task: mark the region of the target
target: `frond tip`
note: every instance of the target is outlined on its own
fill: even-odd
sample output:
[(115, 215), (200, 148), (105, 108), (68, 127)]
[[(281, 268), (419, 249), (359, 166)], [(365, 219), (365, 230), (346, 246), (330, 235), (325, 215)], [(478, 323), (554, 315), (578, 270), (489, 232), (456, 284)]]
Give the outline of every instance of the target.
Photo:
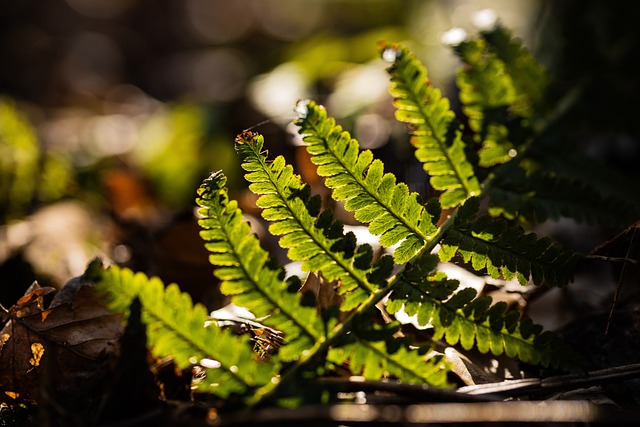
[(481, 190), (472, 165), (467, 158), (461, 130), (455, 128), (455, 114), (450, 108), (448, 99), (443, 97), (440, 90), (432, 87), (427, 77), (426, 69), (409, 50), (401, 46), (382, 44), (380, 48), (383, 58), (390, 60), (391, 66), (387, 69), (392, 79), (389, 90), (394, 99), (397, 119), (410, 125), (412, 135), (411, 142), (416, 149), (415, 156), (423, 165), (424, 170), (430, 175), (430, 183), (433, 188), (444, 192), (440, 198), (441, 205), (446, 208), (457, 206), (470, 197), (479, 195)]

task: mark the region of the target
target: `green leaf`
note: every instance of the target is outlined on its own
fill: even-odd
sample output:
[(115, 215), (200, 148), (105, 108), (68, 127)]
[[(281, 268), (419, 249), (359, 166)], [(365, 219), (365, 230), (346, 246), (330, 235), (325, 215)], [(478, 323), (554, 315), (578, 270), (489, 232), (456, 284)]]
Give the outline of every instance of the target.
[(441, 272), (424, 275), (424, 271), (416, 272), (411, 264), (409, 268), (402, 273), (399, 279), (401, 283), (389, 296), (386, 309), (392, 315), (402, 308), (409, 315), (417, 314), (418, 324), (429, 325), (433, 328), (433, 340), (444, 338), (449, 345), (461, 344), (464, 349), (469, 350), (475, 346), (481, 353), (490, 352), (495, 355), (505, 353), (510, 357), (516, 357), (522, 361), (569, 370), (580, 370), (579, 357), (554, 336), (547, 346), (541, 342), (541, 328), (527, 319), (519, 320), (519, 313), (514, 311), (506, 311), (506, 303), (500, 302), (491, 306), (491, 298), (484, 296), (476, 297), (476, 292), (472, 289), (468, 288), (455, 292), (459, 282), (447, 279)]
[(378, 326), (363, 320), (353, 331), (348, 342), (332, 347), (327, 356), (327, 360), (339, 365), (347, 363), (352, 374), (360, 375), (369, 380), (379, 380), (392, 377), (406, 383), (415, 384), (427, 384), (437, 387), (450, 387), (447, 378), (448, 365), (442, 357), (427, 355), (415, 347), (411, 348), (401, 339), (391, 336), (398, 328), (392, 325)]
[(223, 330), (215, 325), (204, 327), (208, 319), (208, 314), (202, 305), (193, 305), (189, 295), (180, 291), (177, 285), (171, 284), (166, 287), (158, 278), (149, 278), (143, 274), (114, 266), (101, 273), (97, 283), (98, 288), (105, 296), (109, 309), (115, 312), (127, 312), (134, 298), (139, 297), (142, 308), (142, 319), (147, 328), (148, 343), (155, 357), (172, 357), (177, 367), (184, 369), (196, 364), (200, 364), (203, 359), (211, 359), (220, 365), (216, 368), (206, 368), (207, 386), (203, 391), (214, 393), (223, 399), (233, 393), (242, 394), (270, 382), (278, 367), (276, 361), (266, 362), (258, 362), (246, 336), (237, 335), (228, 330)]
[(441, 245), (448, 261), (454, 252), (461, 254), (466, 262), (472, 261), (474, 269), (479, 270), (486, 267), (488, 273), (495, 278), (502, 276), (508, 280), (515, 276), (523, 286), (531, 277), (535, 285), (564, 286), (571, 280), (574, 267), (581, 257), (576, 253), (561, 248), (546, 237), (540, 239), (533, 233), (525, 233), (521, 227), (509, 225), (506, 221), (485, 215), (473, 220), (473, 209), (459, 212), (454, 225), (445, 232)]
[(309, 187), (303, 184), (298, 176), (293, 173), (293, 169), (280, 155), (269, 163), (263, 149), (263, 139), (261, 135), (249, 132), (245, 132), (236, 138), (236, 149), (243, 161), (242, 167), (249, 172), (244, 176), (252, 185), (251, 190), (260, 196), (258, 202), (263, 209), (262, 214), (265, 219), (273, 222), (269, 229), (274, 234), (281, 236), (279, 242), (282, 247), (287, 249), (290, 260), (302, 262), (302, 269), (309, 272), (320, 272), (327, 281), (339, 281), (339, 293), (345, 296), (345, 301), (340, 310), (348, 311), (356, 307), (379, 289), (383, 284), (370, 282), (366, 275), (371, 272), (373, 267), (362, 268), (362, 262), (355, 262), (355, 240), (353, 234), (343, 234), (343, 225), (334, 220), (330, 211), (325, 211), (316, 217), (311, 215), (309, 208), (312, 204)]
[(548, 80), (545, 70), (540, 66), (519, 40), (513, 38), (507, 30), (499, 25), (490, 30), (482, 32), (481, 36), (469, 39), (457, 45), (454, 49), (466, 66), (459, 68), (457, 83), (460, 90), (460, 99), (463, 105), (463, 111), (469, 119), (469, 126), (476, 134), (474, 139), (483, 145), (478, 154), (480, 166), (488, 167), (507, 162), (517, 155), (522, 147), (521, 132), (513, 132), (514, 128), (520, 127), (536, 113), (540, 114)]
[[(220, 172), (215, 172), (208, 177), (199, 188), (197, 202), (199, 207), (201, 234), (208, 250), (212, 253), (209, 260), (214, 266), (227, 268), (218, 268), (213, 273), (222, 281), (221, 286), (222, 293), (233, 296), (233, 302), (248, 309), (259, 318), (264, 318), (263, 323), (284, 333), (284, 342), (277, 354), (282, 361), (291, 361), (298, 357), (301, 352), (311, 347), (323, 336), (324, 326), (315, 308), (301, 305), (301, 294), (288, 292), (287, 285), (282, 279), (284, 272), (281, 268), (272, 268), (269, 263), (269, 254), (261, 247), (258, 239), (251, 231), (235, 201), (229, 200), (227, 191), (224, 187), (227, 178)], [(285, 236), (290, 238), (290, 244), (299, 243), (299, 238), (307, 236), (294, 233)]]
[(583, 223), (622, 227), (634, 222), (640, 215), (640, 205), (634, 201), (632, 195), (625, 196), (612, 193), (605, 193), (604, 190), (578, 179), (573, 179), (543, 170), (527, 173), (523, 170), (509, 164), (501, 167), (496, 173), (489, 192), (490, 200), (489, 214), (496, 216), (501, 215), (508, 219), (516, 219), (539, 223), (549, 220), (558, 220), (564, 217), (572, 218), (578, 222)]
[(393, 256), (397, 263), (404, 263), (417, 253), (437, 232), (434, 219), (418, 201), (418, 195), (410, 192), (405, 184), (396, 182), (395, 176), (389, 173), (384, 174), (384, 165), (368, 150), (360, 151), (358, 142), (336, 124), (334, 119), (327, 116), (326, 110), (312, 101), (302, 101), (296, 110), (305, 112), (294, 122), (300, 127), (299, 131), (307, 145), (307, 151), (312, 155), (311, 161), (318, 166), (318, 174), (327, 178), (325, 183), (332, 191), (333, 199), (345, 202), (344, 206), (346, 210), (354, 212), (355, 218), (364, 223), (368, 223), (371, 234), (380, 235), (380, 243), (384, 248), (400, 243)]
[(391, 59), (392, 64), (388, 69), (391, 79), (390, 92), (394, 98), (397, 119), (411, 125), (412, 138), (411, 142), (416, 149), (415, 154), (416, 158), (423, 163), (424, 170), (431, 176), (430, 183), (433, 188), (444, 192), (440, 199), (442, 206), (448, 208), (458, 205), (468, 198), (480, 194), (480, 186), (472, 165), (466, 157), (461, 130), (453, 129), (455, 116), (449, 105), (449, 101), (441, 95), (440, 90), (432, 87), (427, 77), (427, 72), (425, 68), (408, 49), (395, 45), (382, 44), (381, 49), (382, 58)]

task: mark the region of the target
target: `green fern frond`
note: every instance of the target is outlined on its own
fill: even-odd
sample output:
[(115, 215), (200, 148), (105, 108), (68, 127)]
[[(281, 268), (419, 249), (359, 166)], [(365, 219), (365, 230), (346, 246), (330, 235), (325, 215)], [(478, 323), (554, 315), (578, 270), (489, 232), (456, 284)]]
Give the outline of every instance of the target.
[(430, 273), (437, 262), (435, 256), (421, 264), (413, 264), (403, 275), (403, 283), (390, 294), (386, 307), (389, 313), (394, 314), (402, 308), (410, 316), (416, 315), (418, 323), (423, 326), (430, 325), (434, 330), (433, 340), (444, 339), (450, 345), (460, 344), (466, 351), (476, 347), (481, 353), (490, 352), (496, 356), (504, 353), (511, 358), (516, 357), (522, 361), (547, 367), (566, 369), (577, 369), (576, 356), (558, 339), (542, 331), (542, 326), (534, 325), (529, 318), (521, 319), (518, 311), (507, 311), (506, 303), (500, 302), (493, 305), (490, 297), (484, 296), (477, 297), (475, 289), (467, 288), (455, 292), (459, 285), (459, 281), (447, 279), (443, 272)]
[(159, 278), (149, 278), (143, 274), (113, 266), (102, 273), (97, 285), (99, 290), (104, 293), (109, 309), (115, 312), (127, 312), (134, 298), (138, 297), (142, 307), (142, 320), (147, 325), (148, 343), (154, 355), (158, 357), (172, 356), (178, 368), (185, 368), (199, 363), (204, 359), (211, 359), (219, 363), (219, 368), (206, 368), (207, 385), (209, 391), (223, 398), (233, 393), (241, 394), (268, 383), (279, 367), (273, 362), (269, 363), (258, 361), (248, 342), (247, 337), (237, 335), (213, 325), (205, 327), (208, 316), (205, 308), (199, 304), (193, 305), (189, 295), (180, 291), (177, 285), (171, 284), (165, 287)]
[(516, 125), (521, 126), (525, 119), (531, 118), (536, 108), (540, 107), (548, 82), (545, 72), (519, 40), (514, 39), (502, 26), (497, 26), (493, 29), (485, 32), (479, 37), (464, 41), (458, 45), (454, 49), (466, 66), (459, 68), (457, 83), (460, 90), (460, 99), (463, 104), (463, 111), (469, 119), (470, 128), (476, 133), (475, 138), (482, 146), (478, 153), (480, 166), (488, 167), (507, 162), (516, 155), (520, 147), (517, 137), (508, 129)]
[(515, 38), (507, 28), (502, 25), (496, 25), (492, 29), (481, 32), (481, 36), (487, 43), (490, 50), (503, 62), (516, 90), (518, 99), (516, 103), (527, 109), (522, 114), (528, 117), (532, 107), (540, 106), (544, 99), (549, 81), (549, 77), (544, 67), (538, 63), (529, 50), (522, 44), (521, 40)]
[(263, 323), (274, 327), (283, 332), (285, 340), (278, 352), (278, 357), (284, 361), (290, 361), (298, 357), (301, 352), (311, 347), (322, 335), (324, 327), (314, 307), (303, 306), (300, 301), (301, 295), (295, 290), (290, 292), (286, 282), (282, 280), (284, 272), (281, 268), (273, 268), (268, 265), (269, 253), (260, 246), (258, 238), (252, 234), (248, 223), (244, 221), (242, 213), (234, 199), (230, 201), (225, 186), (226, 178), (220, 171), (211, 174), (202, 184), (198, 191), (199, 223), (202, 228), (201, 236), (205, 242), (205, 247), (211, 252), (210, 259), (211, 264), (217, 267), (213, 273), (221, 280), (221, 290), (224, 294), (233, 296), (233, 303), (248, 309), (259, 318), (264, 318)]
[(340, 365), (347, 363), (352, 374), (360, 375), (369, 380), (379, 380), (391, 376), (405, 383), (418, 384), (427, 384), (437, 387), (449, 387), (447, 376), (448, 367), (446, 361), (441, 357), (424, 354), (419, 348), (409, 348), (403, 340), (389, 336), (385, 338), (361, 338), (361, 334), (376, 335), (387, 334), (394, 329), (387, 326), (384, 331), (381, 327), (374, 328), (370, 326), (360, 328), (349, 336), (350, 341), (330, 349), (327, 358), (330, 362)]
[(393, 255), (396, 263), (402, 264), (415, 255), (437, 232), (433, 217), (418, 201), (418, 193), (410, 193), (405, 183), (397, 183), (394, 174), (384, 172), (384, 165), (379, 159), (374, 159), (371, 151), (367, 150), (360, 152), (358, 142), (336, 124), (334, 119), (327, 116), (326, 110), (312, 101), (305, 101), (298, 104), (299, 117), (295, 122), (300, 128), (299, 132), (304, 138), (313, 163), (319, 166), (316, 173), (326, 178), (325, 185), (332, 190), (332, 196), (336, 200), (345, 202), (344, 209), (354, 212), (357, 220), (368, 224), (371, 234), (380, 235), (380, 244), (384, 247), (389, 247), (401, 241)]
[(487, 53), (487, 47), (485, 41), (480, 38), (463, 42), (455, 49), (467, 66), (458, 69), (457, 76), (457, 82), (460, 100), (463, 105), (462, 110), (468, 118), (470, 128), (475, 132), (474, 140), (483, 145), (478, 152), (480, 166), (487, 167), (506, 162), (511, 158), (510, 153), (514, 153), (514, 145), (509, 139), (509, 133), (505, 123), (509, 115), (508, 109), (516, 102), (516, 90), (503, 62), (498, 59), (495, 54)]
[(448, 99), (442, 97), (440, 90), (432, 87), (427, 77), (427, 70), (408, 49), (399, 46), (383, 44), (381, 48), (381, 56), (392, 64), (388, 69), (391, 79), (390, 92), (394, 98), (397, 120), (410, 124), (412, 135), (411, 141), (416, 149), (415, 156), (423, 165), (424, 170), (430, 175), (430, 184), (434, 189), (444, 191), (440, 198), (441, 205), (446, 208), (457, 206), (469, 197), (480, 194), (480, 186), (472, 165), (466, 158), (464, 143), (459, 129), (452, 129), (455, 124), (455, 114), (450, 108)]
[(544, 284), (551, 287), (565, 286), (571, 279), (573, 270), (580, 256), (553, 243), (549, 237), (538, 238), (534, 233), (525, 233), (521, 227), (509, 225), (506, 221), (486, 215), (474, 219), (478, 206), (478, 199), (469, 199), (459, 211), (454, 225), (445, 232), (438, 255), (443, 262), (449, 261), (456, 253), (460, 254), (465, 262), (471, 262), (474, 270), (479, 271), (486, 268), (487, 273), (494, 278), (503, 277), (510, 281), (514, 276), (523, 285), (527, 283), (530, 277), (535, 285)]
[(631, 200), (613, 194), (603, 195), (599, 189), (582, 181), (551, 174), (547, 171), (538, 171), (527, 174), (520, 168), (513, 167), (498, 171), (490, 189), (490, 214), (496, 216), (501, 215), (508, 219), (523, 219), (530, 222), (541, 223), (549, 219), (558, 220), (564, 217), (572, 218), (580, 223), (596, 224), (622, 227), (634, 222), (640, 215), (640, 206), (631, 202)]
[[(245, 177), (250, 183), (250, 190), (260, 196), (256, 204), (263, 209), (262, 214), (265, 219), (273, 222), (268, 229), (273, 235), (280, 236), (279, 245), (288, 250), (288, 257), (294, 261), (301, 261), (303, 270), (311, 272), (320, 272), (329, 281), (340, 281), (339, 293), (345, 296), (345, 302), (340, 308), (345, 311), (351, 310), (378, 290), (392, 270), (384, 258), (378, 264), (378, 268), (371, 269), (372, 253), (369, 246), (357, 248), (354, 233), (343, 234), (343, 225), (334, 220), (329, 210), (320, 213), (320, 201), (318, 197), (311, 197), (309, 187), (302, 183), (299, 176), (294, 175), (292, 165), (287, 165), (283, 156), (278, 156), (269, 164), (263, 150), (263, 139), (261, 135), (249, 132), (245, 132), (236, 138), (236, 148), (243, 161), (242, 167), (248, 172)], [(380, 267), (386, 272), (381, 275), (373, 272), (380, 272)], [(370, 280), (369, 277), (380, 277), (377, 281)]]

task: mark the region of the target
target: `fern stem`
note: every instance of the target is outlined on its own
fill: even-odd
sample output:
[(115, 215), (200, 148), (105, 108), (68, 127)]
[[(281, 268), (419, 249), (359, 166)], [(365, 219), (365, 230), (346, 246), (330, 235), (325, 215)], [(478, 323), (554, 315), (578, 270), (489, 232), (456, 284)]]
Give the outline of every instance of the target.
[[(257, 405), (270, 397), (277, 390), (280, 385), (295, 377), (296, 373), (303, 367), (314, 359), (317, 355), (325, 353), (334, 342), (353, 329), (353, 323), (363, 314), (372, 309), (386, 296), (390, 294), (394, 289), (402, 283), (400, 279), (405, 267), (389, 280), (385, 288), (375, 291), (343, 322), (335, 326), (327, 337), (317, 341), (313, 347), (305, 351), (293, 366), (292, 365), (277, 383), (270, 383), (258, 389), (248, 403), (251, 406)], [(430, 254), (446, 231), (453, 225), (457, 211), (456, 209), (451, 215), (441, 226), (437, 234), (421, 251), (414, 259), (419, 262), (422, 254)]]
[(325, 338), (318, 340), (314, 346), (309, 349), (304, 351), (294, 365), (287, 369), (286, 374), (282, 376), (278, 382), (272, 382), (258, 389), (248, 402), (249, 406), (255, 406), (267, 399), (277, 390), (279, 386), (294, 378), (299, 370), (312, 361), (317, 355), (326, 353), (331, 345), (345, 334), (353, 330), (353, 323), (357, 319), (364, 313), (371, 309), (400, 283), (396, 276), (390, 280), (387, 287), (371, 294), (345, 321), (335, 326), (329, 335)]

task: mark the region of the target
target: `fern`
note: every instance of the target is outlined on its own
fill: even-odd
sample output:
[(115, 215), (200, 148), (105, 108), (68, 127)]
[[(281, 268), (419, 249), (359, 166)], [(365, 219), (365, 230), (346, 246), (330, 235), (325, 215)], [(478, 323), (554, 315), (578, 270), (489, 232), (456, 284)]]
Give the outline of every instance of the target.
[(415, 156), (423, 165), (425, 171), (430, 174), (430, 184), (434, 189), (445, 191), (439, 201), (444, 208), (454, 207), (470, 197), (480, 194), (480, 186), (474, 172), (473, 166), (466, 157), (464, 144), (461, 131), (455, 128), (455, 115), (449, 106), (449, 101), (443, 97), (438, 89), (432, 87), (427, 79), (427, 72), (423, 65), (416, 59), (415, 55), (405, 48), (398, 46), (381, 44), (381, 56), (393, 64), (387, 69), (391, 77), (390, 92), (394, 98), (397, 119), (412, 126), (412, 135), (411, 142), (416, 149)]
[(527, 50), (502, 27), (498, 25), (494, 29), (482, 33), (481, 36), (464, 41), (454, 49), (466, 66), (459, 69), (457, 83), (460, 90), (460, 100), (463, 105), (463, 111), (469, 119), (469, 126), (475, 133), (475, 140), (483, 145), (478, 153), (480, 166), (488, 167), (507, 162), (521, 150), (523, 141), (518, 140), (514, 134), (513, 127), (521, 126), (525, 119), (531, 119), (537, 107), (541, 104), (548, 80), (544, 71)]
[(474, 289), (468, 288), (455, 292), (459, 285), (458, 281), (449, 279), (441, 272), (432, 273), (438, 258), (432, 256), (423, 258), (421, 263), (414, 264), (403, 274), (403, 283), (390, 294), (386, 308), (392, 315), (401, 309), (411, 316), (416, 315), (418, 323), (423, 326), (430, 325), (434, 330), (433, 340), (439, 340), (444, 338), (449, 345), (460, 344), (466, 351), (475, 347), (482, 353), (490, 352), (497, 356), (504, 353), (510, 357), (516, 357), (521, 361), (568, 370), (575, 370), (579, 364), (571, 350), (558, 339), (549, 333), (543, 333), (541, 326), (533, 324), (529, 318), (521, 319), (518, 311), (507, 311), (507, 303), (501, 302), (493, 305), (490, 297), (477, 295)]
[(386, 373), (390, 374), (399, 380), (411, 384), (429, 384), (441, 387), (447, 385), (447, 372), (446, 361), (440, 356), (432, 357), (430, 365), (425, 363), (426, 356), (423, 352), (409, 349), (403, 339), (388, 336), (384, 339), (373, 339), (366, 335), (383, 333), (388, 334), (399, 328), (379, 328), (366, 330), (356, 327), (354, 332), (349, 336), (351, 342), (346, 343), (330, 349), (327, 358), (337, 364), (343, 364), (347, 362), (352, 373), (373, 380), (379, 379)]
[[(290, 165), (286, 165), (284, 158), (279, 156), (269, 163), (263, 153), (263, 137), (247, 131), (237, 138), (236, 148), (243, 161), (242, 167), (249, 172), (244, 177), (251, 183), (249, 189), (259, 195), (257, 205), (263, 209), (262, 214), (265, 219), (273, 222), (268, 229), (273, 235), (280, 236), (280, 245), (288, 251), (289, 258), (294, 261), (302, 261), (303, 270), (311, 272), (320, 272), (329, 281), (340, 281), (339, 291), (346, 299), (341, 309), (345, 311), (351, 310), (380, 288), (381, 283), (372, 281), (367, 277), (373, 272), (370, 264), (372, 259), (371, 247), (365, 246), (357, 249), (354, 233), (343, 234), (343, 225), (333, 220), (330, 211), (325, 211), (320, 215), (320, 198), (311, 196), (309, 187), (303, 184)], [(387, 271), (382, 280), (389, 274), (391, 266), (384, 257), (379, 263), (379, 267)]]
[[(370, 245), (358, 246), (353, 233), (346, 233), (340, 223), (282, 157), (270, 158), (261, 135), (246, 131), (237, 136), (235, 143), (248, 182), (271, 232), (292, 261), (300, 261), (304, 271), (322, 276), (341, 296), (340, 315), (309, 303), (309, 295), (301, 295), (299, 278), (285, 279), (285, 273), (262, 247), (246, 223), (236, 201), (229, 199), (223, 172), (211, 173), (198, 190), (201, 233), (223, 292), (261, 318), (262, 323), (283, 332), (283, 345), (265, 361), (252, 354), (246, 338), (230, 334), (216, 326), (204, 327), (208, 315), (170, 284), (165, 290), (159, 281), (112, 267), (102, 278), (112, 309), (125, 312), (133, 297), (140, 297), (150, 333), (150, 343), (157, 355), (172, 354), (183, 368), (206, 357), (218, 361), (221, 367), (207, 370), (208, 390), (222, 397), (237, 392), (249, 406), (295, 394), (295, 385), (337, 368), (371, 379), (395, 378), (410, 383), (447, 387), (448, 364), (440, 357), (426, 356), (430, 343), (417, 342), (395, 321), (382, 322), (375, 308), (383, 308), (392, 315), (402, 310), (433, 330), (432, 340), (496, 355), (505, 354), (525, 362), (569, 370), (576, 369), (575, 356), (557, 338), (501, 302), (496, 303), (436, 271), (438, 261), (461, 260), (478, 273), (537, 285), (566, 286), (580, 256), (501, 218), (479, 214), (479, 196), (491, 198), (490, 213), (512, 218), (535, 220), (569, 214), (580, 217), (579, 208), (546, 202), (544, 211), (530, 196), (556, 196), (553, 189), (536, 188), (525, 172), (527, 147), (537, 140), (527, 121), (537, 116), (543, 98), (535, 91), (546, 86), (546, 77), (526, 51), (499, 27), (457, 47), (468, 65), (460, 75), (463, 102), (470, 117), (471, 137), (482, 143), (479, 168), (474, 169), (472, 150), (462, 140), (462, 130), (445, 97), (428, 82), (426, 71), (413, 54), (399, 45), (381, 45), (382, 56), (393, 63), (389, 69), (397, 119), (411, 125), (412, 143), (433, 187), (443, 193), (425, 204), (383, 167), (383, 162), (365, 149), (314, 101), (298, 103), (296, 123), (312, 159), (332, 196), (375, 234), (385, 248), (395, 247), (394, 253), (375, 260)], [(440, 219), (440, 207), (449, 208), (448, 216)], [(511, 150), (520, 150), (514, 161)], [(485, 179), (481, 187), (477, 172)]]
[(172, 356), (178, 368), (186, 368), (199, 363), (204, 359), (213, 359), (220, 367), (205, 369), (208, 387), (204, 391), (210, 391), (221, 397), (226, 397), (233, 393), (240, 394), (269, 382), (277, 369), (277, 365), (258, 362), (246, 338), (221, 329), (215, 326), (205, 327), (205, 323), (208, 319), (208, 314), (202, 305), (193, 305), (189, 295), (180, 291), (177, 285), (171, 284), (166, 287), (158, 278), (149, 278), (143, 274), (113, 266), (100, 274), (98, 281), (98, 289), (105, 294), (105, 301), (113, 312), (126, 312), (134, 298), (139, 298), (142, 306), (142, 320), (147, 325), (148, 343), (155, 356), (160, 357)]
[(317, 173), (327, 178), (324, 184), (332, 190), (333, 199), (345, 202), (344, 209), (354, 212), (357, 220), (364, 223), (368, 223), (370, 232), (375, 235), (380, 235), (380, 244), (385, 248), (401, 242), (394, 252), (394, 261), (400, 264), (409, 260), (438, 232), (433, 222), (438, 216), (428, 212), (419, 202), (417, 193), (410, 193), (406, 183), (396, 183), (395, 175), (384, 172), (384, 165), (379, 159), (374, 159), (371, 151), (367, 150), (360, 152), (358, 142), (327, 116), (326, 110), (312, 101), (299, 104), (297, 110), (302, 113), (295, 122), (300, 127), (299, 131), (307, 145), (307, 150), (312, 156), (311, 161), (318, 166)]
[(525, 233), (521, 227), (511, 226), (504, 220), (492, 218), (487, 215), (475, 219), (473, 218), (478, 208), (478, 199), (470, 199), (456, 217), (455, 225), (447, 231), (442, 241), (439, 256), (442, 261), (449, 261), (458, 252), (466, 263), (470, 261), (475, 271), (485, 270), (494, 278), (505, 277), (508, 281), (515, 277), (523, 285), (527, 283), (530, 275), (535, 285), (544, 284), (548, 286), (565, 286), (571, 279), (571, 274), (580, 256), (571, 251), (563, 249), (553, 243), (550, 238), (538, 239), (534, 233)]
[(242, 214), (235, 201), (230, 201), (224, 187), (227, 179), (221, 172), (213, 173), (203, 183), (198, 191), (199, 197), (196, 202), (201, 206), (199, 223), (203, 230), (201, 234), (207, 248), (211, 253), (209, 262), (216, 267), (215, 274), (221, 281), (221, 290), (224, 294), (233, 296), (233, 302), (248, 309), (259, 318), (264, 318), (263, 323), (277, 328), (284, 333), (286, 340), (279, 350), (279, 357), (284, 361), (291, 361), (321, 338), (324, 327), (314, 307), (303, 306), (300, 302), (300, 295), (296, 289), (289, 291), (294, 283), (288, 283), (282, 280), (284, 273), (282, 269), (270, 267), (269, 253), (262, 249), (256, 236), (250, 233), (250, 227), (243, 219)]
[[(281, 245), (290, 249), (289, 255), (302, 261), (309, 271), (320, 272), (331, 280), (339, 280), (342, 289), (345, 283), (363, 284), (371, 288), (359, 305), (348, 293), (342, 307), (358, 308), (344, 323), (323, 325), (318, 319), (315, 308), (303, 306), (298, 295), (289, 293), (288, 286), (277, 279), (278, 273), (267, 266), (268, 255), (259, 247), (257, 239), (249, 233), (249, 226), (244, 222), (235, 202), (229, 201), (224, 187), (224, 177), (219, 173), (212, 174), (200, 187), (198, 203), (203, 207), (199, 212), (205, 217), (200, 222), (205, 229), (202, 234), (212, 255), (211, 262), (218, 267), (215, 274), (223, 280), (222, 292), (236, 294), (234, 301), (268, 317), (264, 322), (282, 329), (285, 343), (279, 350), (277, 358), (294, 362), (286, 377), (290, 382), (297, 371), (306, 369), (318, 355), (328, 351), (327, 362), (342, 363), (347, 357), (345, 353), (361, 354), (375, 350), (379, 369), (367, 374), (377, 379), (389, 374), (441, 386), (446, 383), (445, 366), (439, 359), (429, 360), (407, 348), (388, 354), (380, 349), (378, 344), (363, 340), (345, 345), (342, 340), (351, 333), (351, 326), (371, 315), (370, 310), (386, 293), (374, 289), (384, 286), (391, 265), (383, 261), (371, 269), (372, 253), (369, 247), (348, 249), (342, 253), (335, 248), (353, 245), (351, 238), (345, 236), (328, 215), (319, 214), (314, 221), (309, 209), (317, 211), (317, 199), (311, 198), (289, 165), (277, 158), (269, 164), (262, 153), (262, 136), (245, 132), (237, 138), (237, 149), (243, 159), (252, 190), (262, 195), (258, 202), (264, 209), (265, 218), (275, 221), (270, 227), (273, 233), (282, 233)], [(257, 391), (254, 397), (256, 401), (275, 393), (281, 382), (274, 382)], [(291, 251), (310, 241), (305, 250)], [(341, 270), (334, 269), (336, 264), (347, 266)], [(402, 366), (401, 359), (414, 362)], [(349, 257), (340, 254), (349, 253)], [(331, 273), (337, 270), (340, 274)]]
[(506, 70), (512, 81), (516, 91), (517, 100), (516, 105), (520, 104), (521, 115), (528, 117), (533, 114), (533, 109), (543, 103), (549, 80), (546, 70), (541, 66), (519, 40), (515, 39), (507, 28), (499, 24), (491, 29), (480, 33), (481, 37), (486, 41), (489, 49), (504, 63)]
[(527, 173), (520, 168), (505, 166), (495, 174), (489, 194), (491, 202), (489, 212), (495, 216), (501, 215), (508, 219), (522, 219), (534, 223), (541, 223), (548, 220), (558, 220), (563, 217), (569, 217), (581, 223), (598, 224), (623, 227), (637, 219), (640, 214), (640, 207), (627, 198), (612, 194), (602, 194), (601, 190), (582, 180), (560, 176), (546, 170)]

